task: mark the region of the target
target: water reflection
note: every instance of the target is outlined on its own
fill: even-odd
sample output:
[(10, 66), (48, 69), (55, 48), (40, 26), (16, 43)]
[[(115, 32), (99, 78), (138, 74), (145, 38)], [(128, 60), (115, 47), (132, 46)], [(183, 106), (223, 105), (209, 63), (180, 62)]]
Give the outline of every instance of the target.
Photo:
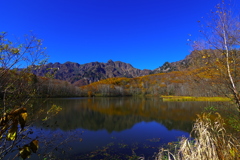
[[(63, 107), (63, 110), (54, 118), (49, 120), (48, 123), (52, 124), (57, 122), (58, 126), (52, 126), (52, 130), (59, 128), (66, 131), (75, 129), (80, 128), (86, 129), (94, 131), (105, 129), (109, 132), (117, 131), (121, 131), (132, 128), (135, 124), (143, 121), (148, 122), (155, 121), (162, 124), (170, 130), (174, 129), (183, 131), (190, 132), (192, 125), (192, 121), (196, 118), (196, 114), (198, 114), (202, 111), (205, 106), (210, 106), (209, 102), (164, 102), (157, 98), (138, 98), (125, 97), (121, 98), (93, 98), (71, 99), (51, 99), (48, 103), (49, 106), (51, 102), (58, 105)], [(41, 126), (41, 123), (37, 123), (36, 126)]]
[[(59, 132), (64, 135), (69, 132), (73, 133), (77, 131), (83, 132), (83, 134), (79, 134), (79, 138), (83, 140), (69, 143), (71, 146), (70, 159), (73, 157), (78, 157), (78, 159), (86, 159), (90, 152), (97, 153), (96, 149), (97, 149), (111, 145), (108, 149), (115, 149), (114, 154), (123, 152), (128, 155), (132, 155), (132, 149), (135, 148), (135, 153), (151, 156), (158, 151), (158, 147), (163, 144), (168, 142), (177, 141), (179, 137), (184, 136), (188, 137), (192, 127), (193, 121), (196, 117), (196, 114), (200, 113), (208, 106), (218, 106), (218, 103), (204, 102), (164, 102), (157, 98), (117, 97), (119, 98), (75, 98), (55, 99), (51, 99), (46, 103), (46, 107), (50, 108), (51, 104), (62, 106), (63, 110), (53, 118), (44, 122), (40, 121), (35, 123), (35, 127), (49, 132)], [(122, 146), (128, 146), (127, 150)], [(154, 144), (153, 141), (157, 141)]]

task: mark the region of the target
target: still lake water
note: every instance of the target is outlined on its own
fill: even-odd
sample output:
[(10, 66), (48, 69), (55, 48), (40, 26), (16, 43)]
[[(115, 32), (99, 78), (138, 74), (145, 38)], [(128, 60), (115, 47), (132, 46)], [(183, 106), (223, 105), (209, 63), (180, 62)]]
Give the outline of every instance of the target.
[(39, 151), (48, 154), (53, 153), (56, 159), (98, 159), (106, 157), (109, 159), (124, 159), (135, 154), (139, 156), (143, 154), (146, 159), (153, 156), (158, 151), (161, 146), (173, 141), (178, 141), (181, 136), (188, 137), (197, 114), (201, 113), (205, 107), (213, 106), (219, 104), (211, 102), (164, 102), (158, 98), (119, 97), (108, 98), (68, 98), (50, 99), (45, 106), (50, 108), (51, 104), (55, 104), (62, 107), (62, 111), (49, 120), (42, 122), (36, 122), (34, 126), (34, 135), (38, 136), (40, 140), (40, 148), (45, 148)]

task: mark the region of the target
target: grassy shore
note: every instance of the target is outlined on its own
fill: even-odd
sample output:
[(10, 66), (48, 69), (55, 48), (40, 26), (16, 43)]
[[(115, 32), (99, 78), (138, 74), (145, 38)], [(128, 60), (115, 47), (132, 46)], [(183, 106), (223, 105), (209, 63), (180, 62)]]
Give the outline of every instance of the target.
[(211, 115), (208, 113), (204, 113), (201, 115), (199, 115), (194, 124), (191, 134), (195, 137), (194, 140), (188, 139), (183, 137), (179, 144), (175, 145), (173, 152), (171, 150), (162, 148), (159, 152), (155, 159), (156, 160), (209, 160), (207, 159), (216, 160), (240, 160), (240, 140), (235, 137), (232, 134), (228, 133), (224, 127), (225, 123), (223, 119), (219, 113), (216, 113), (216, 117), (215, 120), (211, 120)]
[(229, 101), (232, 99), (225, 97), (192, 97), (188, 96), (190, 97), (186, 96), (161, 96), (162, 99), (163, 97), (163, 101)]

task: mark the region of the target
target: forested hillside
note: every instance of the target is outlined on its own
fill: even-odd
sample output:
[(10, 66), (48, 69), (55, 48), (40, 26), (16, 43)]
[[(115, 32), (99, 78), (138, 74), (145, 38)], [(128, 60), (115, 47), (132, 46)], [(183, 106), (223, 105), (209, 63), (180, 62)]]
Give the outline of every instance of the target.
[(204, 85), (197, 90), (194, 89), (195, 87), (191, 80), (191, 76), (189, 72), (185, 71), (175, 71), (168, 73), (162, 73), (150, 75), (134, 78), (111, 78), (107, 79), (84, 86), (81, 87), (82, 96), (126, 96), (141, 95), (139, 96), (152, 95), (156, 96), (163, 95), (187, 95), (206, 96), (206, 93), (212, 94), (214, 93), (209, 93), (211, 90), (208, 92), (202, 92), (207, 90), (204, 86)]
[(221, 55), (220, 55), (219, 51), (215, 50), (193, 50), (185, 59), (175, 62), (171, 62), (173, 63), (166, 62), (161, 66), (158, 68), (153, 70), (151, 73), (166, 73), (174, 71), (182, 71), (195, 69), (207, 66), (206, 59), (209, 61), (210, 60), (212, 60), (216, 58), (220, 58)]
[[(188, 56), (184, 60), (172, 63), (166, 63), (161, 67), (152, 72), (166, 72), (164, 73), (160, 73), (152, 74), (140, 77), (132, 78), (111, 78), (103, 80), (81, 87), (82, 92), (82, 96), (122, 96), (143, 95), (141, 96), (149, 95), (153, 96), (166, 95), (189, 96), (226, 96), (230, 88), (226, 86), (228, 80), (225, 73), (225, 63), (224, 55), (221, 55), (222, 52), (215, 50), (198, 50), (194, 51)], [(239, 88), (239, 78), (238, 69), (236, 69), (234, 74), (236, 81), (237, 88)], [(231, 63), (239, 63), (239, 57), (234, 57), (235, 59)], [(239, 53), (238, 49), (231, 52)]]

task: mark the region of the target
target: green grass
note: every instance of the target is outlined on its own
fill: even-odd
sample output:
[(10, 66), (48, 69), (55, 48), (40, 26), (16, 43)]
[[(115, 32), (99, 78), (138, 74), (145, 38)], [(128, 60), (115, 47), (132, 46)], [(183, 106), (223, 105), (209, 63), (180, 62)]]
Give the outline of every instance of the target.
[(163, 101), (230, 101), (230, 99), (226, 97), (198, 97), (182, 96), (161, 96), (162, 99), (163, 97)]

